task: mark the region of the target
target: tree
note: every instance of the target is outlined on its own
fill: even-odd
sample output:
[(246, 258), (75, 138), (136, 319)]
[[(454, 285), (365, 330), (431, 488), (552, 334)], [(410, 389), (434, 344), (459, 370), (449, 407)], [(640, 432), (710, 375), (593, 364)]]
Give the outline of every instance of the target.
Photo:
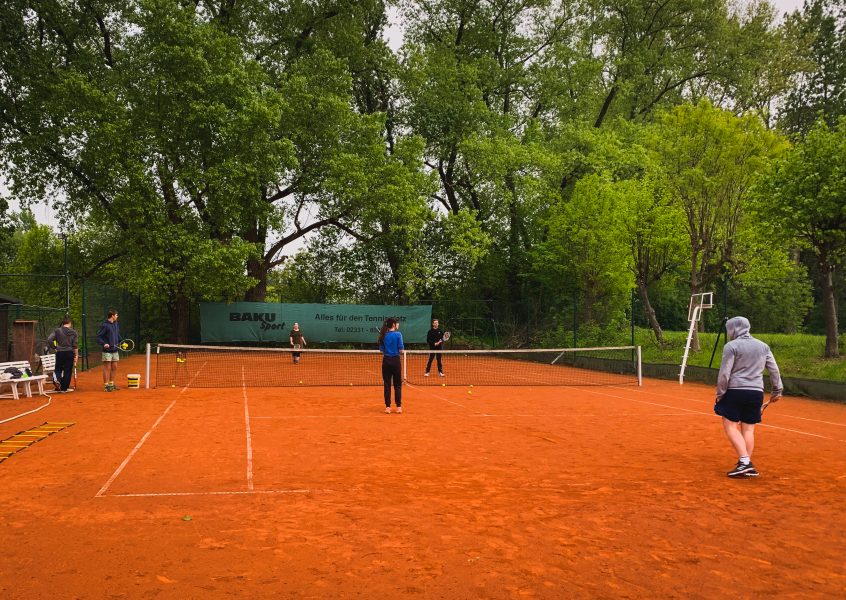
[(657, 135), (651, 141), (665, 178), (667, 192), (684, 212), (689, 244), (690, 294), (706, 292), (721, 276), (743, 272), (744, 238), (741, 234), (751, 189), (765, 163), (783, 150), (787, 144), (780, 136), (767, 130), (759, 117), (752, 115), (738, 117), (703, 100), (695, 105), (682, 105), (662, 114), (657, 127)]
[(545, 241), (537, 245), (534, 255), (535, 275), (553, 289), (562, 287), (562, 282), (568, 282), (580, 292), (580, 322), (606, 323), (612, 320), (614, 313), (626, 306), (633, 279), (627, 268), (628, 241), (622, 231), (625, 215), (620, 209), (620, 198), (616, 190), (595, 173), (582, 179), (577, 183), (571, 200), (554, 207), (547, 221), (549, 234)]
[(801, 12), (797, 11), (790, 16), (788, 21), (805, 39), (810, 40), (809, 59), (808, 66), (797, 75), (795, 87), (787, 96), (780, 126), (790, 133), (803, 135), (812, 129), (820, 116), (831, 126), (835, 126), (840, 116), (846, 115), (846, 4), (841, 0), (806, 0)]
[(498, 281), (484, 292), (517, 303), (522, 298), (522, 274), (528, 270), (527, 256), (533, 242), (536, 210), (531, 205), (539, 199), (536, 185), (544, 159), (537, 122), (550, 104), (542, 81), (549, 76), (547, 58), (555, 46), (565, 40), (574, 15), (569, 4), (540, 0), (497, 0), (489, 3), (476, 0), (415, 0), (404, 3), (409, 33), (402, 90), (409, 100), (403, 115), (405, 122), (426, 140), (426, 166), (439, 176), (440, 187), (431, 198), (443, 212), (456, 217), (465, 210), (474, 215), (492, 241), (490, 261), (497, 267), (505, 281)]
[(832, 358), (839, 356), (838, 339), (838, 322), (835, 283), (835, 271), (846, 264), (846, 134), (846, 117), (841, 117), (837, 128), (831, 130), (822, 118), (805, 138), (772, 166), (758, 188), (756, 208), (758, 217), (772, 225), (774, 234), (783, 239), (797, 243), (813, 252), (822, 284), (826, 336), (825, 357)]
[[(378, 196), (377, 179), (393, 168), (414, 180), (421, 161), (387, 155), (384, 141), (385, 115), (360, 115), (353, 105), (353, 83), (346, 60), (332, 53), (331, 45), (361, 39), (360, 3), (349, 1), (293, 2), (289, 3), (144, 0), (137, 2), (44, 3), (15, 0), (0, 7), (0, 59), (4, 76), (0, 92), (0, 153), (8, 162), (13, 194), (25, 200), (44, 198), (55, 188), (65, 193), (55, 207), (69, 225), (99, 229), (114, 240), (109, 260), (123, 260), (138, 288), (168, 303), (176, 340), (186, 340), (190, 298), (264, 300), (267, 273), (285, 260), (284, 247), (321, 227), (347, 227), (360, 222)], [(381, 3), (373, 1), (371, 8), (385, 10)]]

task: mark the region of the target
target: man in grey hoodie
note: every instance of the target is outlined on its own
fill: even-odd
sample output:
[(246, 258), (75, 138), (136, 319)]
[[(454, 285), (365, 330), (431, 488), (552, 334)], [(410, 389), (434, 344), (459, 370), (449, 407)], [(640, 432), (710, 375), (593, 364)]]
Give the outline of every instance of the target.
[(770, 348), (764, 343), (750, 336), (751, 325), (746, 318), (738, 316), (727, 320), (726, 327), (729, 341), (724, 347), (717, 385), (714, 412), (722, 417), (724, 430), (738, 457), (738, 464), (726, 474), (730, 477), (753, 477), (759, 475), (751, 461), (754, 444), (754, 426), (761, 421), (761, 416), (764, 393), (763, 370), (768, 369), (772, 386), (771, 402), (776, 402), (781, 396), (783, 390), (779, 370)]

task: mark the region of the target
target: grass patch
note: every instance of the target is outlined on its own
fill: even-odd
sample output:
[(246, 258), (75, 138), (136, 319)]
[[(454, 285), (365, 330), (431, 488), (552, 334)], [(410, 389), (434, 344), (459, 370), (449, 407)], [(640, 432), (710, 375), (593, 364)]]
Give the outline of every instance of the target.
[[(753, 336), (769, 345), (774, 355), (783, 376), (790, 377), (846, 382), (846, 352), (844, 340), (845, 336), (841, 336), (841, 359), (824, 359), (825, 336), (804, 334), (770, 334), (753, 332)], [(636, 343), (642, 346), (643, 362), (648, 363), (680, 364), (688, 332), (664, 331), (665, 339), (668, 343), (666, 347), (658, 347), (650, 329), (637, 329), (635, 333)], [(700, 337), (701, 350), (689, 353), (688, 364), (708, 368), (717, 333), (702, 333)], [(724, 341), (720, 339), (713, 361), (713, 368), (719, 368)]]

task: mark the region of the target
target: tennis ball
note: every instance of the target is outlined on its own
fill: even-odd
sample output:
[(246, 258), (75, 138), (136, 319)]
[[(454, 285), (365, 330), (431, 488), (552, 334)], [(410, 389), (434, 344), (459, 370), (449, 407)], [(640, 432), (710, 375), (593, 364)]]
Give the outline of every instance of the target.
[(472, 394), (472, 390), (468, 390), (467, 392), (468, 394)]
[(444, 383), (440, 384), (443, 386), (441, 387), (446, 387), (446, 384)]
[(175, 384), (172, 384), (171, 387), (174, 388), (175, 386)]
[(186, 514), (182, 518), (183, 521), (191, 521), (192, 519), (192, 517), (191, 516)]
[(468, 386), (471, 388), (475, 387), (471, 384)]
[(298, 382), (301, 384), (303, 384), (303, 381), (301, 380)]

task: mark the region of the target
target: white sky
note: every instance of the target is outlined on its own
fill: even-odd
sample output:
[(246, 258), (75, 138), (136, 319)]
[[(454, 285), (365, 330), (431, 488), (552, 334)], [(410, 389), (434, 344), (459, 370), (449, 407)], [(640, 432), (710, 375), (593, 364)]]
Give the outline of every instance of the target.
[[(388, 9), (389, 24), (385, 34), (389, 45), (395, 52), (401, 47), (403, 39), (403, 29), (400, 16), (394, 7)], [(52, 207), (45, 203), (41, 203), (32, 207), (33, 212), (38, 222), (58, 228), (58, 223), (55, 218)], [(804, 0), (769, 0), (777, 8), (779, 15), (801, 8)], [(0, 196), (6, 196), (8, 190), (3, 175), (3, 171), (0, 167)], [(10, 201), (10, 210), (19, 210), (18, 202)], [(739, 0), (744, 2), (749, 0)]]

